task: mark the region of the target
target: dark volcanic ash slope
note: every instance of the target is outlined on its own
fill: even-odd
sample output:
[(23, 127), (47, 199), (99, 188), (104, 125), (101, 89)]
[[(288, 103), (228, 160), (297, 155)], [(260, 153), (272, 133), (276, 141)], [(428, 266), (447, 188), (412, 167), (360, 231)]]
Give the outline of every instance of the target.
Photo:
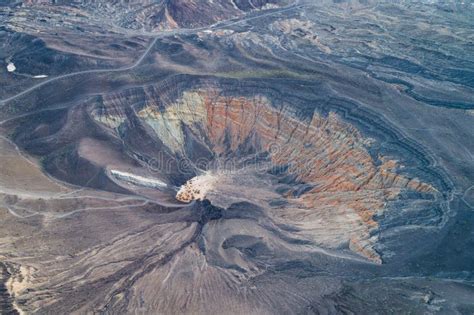
[[(469, 20), (442, 7), (418, 2), (412, 6), (388, 2), (372, 5), (372, 1), (308, 1), (296, 6), (251, 14), (251, 18), (204, 29), (158, 32), (157, 38), (134, 67), (62, 76), (0, 105), (0, 257), (2, 281), (0, 303), (5, 311), (20, 310), (26, 313), (293, 314), (394, 314), (473, 313), (474, 217), (472, 210), (473, 138), (472, 90), (468, 79), (473, 59), (466, 51), (471, 40)], [(165, 4), (191, 7), (193, 2), (153, 2), (135, 12), (128, 3), (51, 6), (34, 5), (15, 9), (6, 38), (45, 23), (40, 37), (48, 39), (55, 23), (27, 20), (39, 12), (70, 25), (60, 34), (63, 41), (80, 32), (74, 28), (76, 22), (93, 40), (98, 20), (110, 15), (108, 41), (118, 37), (132, 45), (123, 50), (98, 39), (99, 48), (77, 40), (72, 43), (79, 51), (92, 51), (112, 58), (117, 49), (131, 61), (134, 39), (143, 52), (148, 34), (140, 28), (153, 20), (135, 23), (137, 16), (149, 17)], [(60, 13), (64, 9), (78, 12), (78, 16)], [(113, 26), (117, 21), (123, 24), (130, 29)], [(431, 41), (441, 44), (427, 50)], [(214, 2), (216, 9), (228, 2)], [(83, 28), (90, 21), (94, 27)]]

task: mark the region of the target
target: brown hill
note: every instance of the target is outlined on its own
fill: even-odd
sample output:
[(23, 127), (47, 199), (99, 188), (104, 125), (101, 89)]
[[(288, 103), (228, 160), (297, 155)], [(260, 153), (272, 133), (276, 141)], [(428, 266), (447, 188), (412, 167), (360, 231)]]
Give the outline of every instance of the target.
[(208, 25), (215, 23), (219, 21), (239, 16), (247, 12), (254, 10), (259, 10), (283, 5), (289, 2), (288, 0), (150, 0), (140, 1), (136, 0), (124, 1), (115, 0), (105, 3), (101, 1), (91, 0), (27, 0), (23, 2), (26, 5), (50, 5), (74, 7), (87, 11), (91, 14), (112, 20), (118, 25), (129, 28), (136, 29), (155, 30), (185, 27), (196, 27)]

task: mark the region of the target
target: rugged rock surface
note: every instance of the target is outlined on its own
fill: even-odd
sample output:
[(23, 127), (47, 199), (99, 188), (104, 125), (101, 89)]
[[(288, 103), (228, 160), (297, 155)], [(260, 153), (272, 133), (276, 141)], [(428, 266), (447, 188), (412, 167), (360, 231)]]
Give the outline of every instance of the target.
[(27, 5), (47, 4), (52, 5), (69, 6), (82, 9), (92, 14), (113, 19), (118, 24), (127, 28), (153, 30), (172, 29), (180, 27), (196, 27), (210, 25), (219, 21), (240, 16), (246, 12), (254, 10), (258, 10), (266, 8), (274, 8), (289, 2), (284, 0), (172, 0), (120, 1), (116, 0), (105, 3), (101, 1), (91, 0), (72, 1), (70, 0), (28, 0), (23, 2)]
[[(211, 191), (215, 196), (215, 203), (229, 206), (237, 200), (255, 200), (260, 206), (267, 207), (272, 205), (259, 203), (258, 199), (284, 199), (283, 206), (274, 206), (271, 212), (277, 224), (291, 225), (317, 242), (336, 248), (348, 242), (349, 247), (376, 262), (382, 262), (372, 247), (378, 236), (369, 233), (378, 226), (373, 218), (375, 214), (381, 214), (389, 200), (395, 200), (402, 191), (411, 191), (435, 196), (439, 193), (435, 188), (414, 178), (408, 178), (396, 173), (397, 165), (395, 161), (377, 157), (379, 166), (368, 152), (369, 143), (355, 128), (344, 123), (332, 112), (325, 118), (316, 113), (304, 123), (292, 115), (290, 106), (275, 108), (265, 96), (257, 96), (252, 99), (235, 96), (221, 96), (218, 90), (188, 91), (174, 104), (161, 111), (153, 106), (147, 106), (138, 112), (138, 116), (144, 119), (154, 130), (159, 139), (172, 151), (186, 157), (191, 155), (190, 162), (199, 164), (208, 163), (205, 167), (215, 172)], [(258, 177), (274, 170), (281, 173), (282, 185), (267, 182), (268, 190), (258, 187)], [(198, 144), (206, 150), (204, 156), (197, 155), (195, 148)], [(243, 187), (238, 187), (244, 175), (248, 181)], [(203, 199), (189, 196), (183, 199)], [(283, 177), (294, 177), (284, 181)], [(230, 190), (221, 191), (223, 186)], [(226, 171), (230, 174), (218, 174)], [(217, 165), (212, 165), (217, 158)], [(232, 191), (232, 184), (237, 192)]]
[[(472, 209), (473, 95), (471, 75), (474, 65), (470, 52), (472, 21), (466, 3), (367, 1), (274, 2), (212, 1), (151, 1), (136, 9), (136, 2), (65, 1), (56, 3), (0, 4), (0, 55), (2, 59), (0, 99), (0, 231), (1, 311), (47, 314), (67, 313), (254, 314), (473, 313), (473, 214)], [(15, 63), (16, 71), (8, 72), (8, 64)]]

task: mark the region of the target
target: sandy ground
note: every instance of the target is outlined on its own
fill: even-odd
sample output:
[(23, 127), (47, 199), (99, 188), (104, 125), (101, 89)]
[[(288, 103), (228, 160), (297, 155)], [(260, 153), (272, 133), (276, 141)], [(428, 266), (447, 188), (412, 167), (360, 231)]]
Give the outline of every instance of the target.
[(194, 200), (202, 200), (206, 198), (207, 193), (211, 191), (215, 186), (218, 177), (210, 173), (208, 173), (203, 175), (195, 177), (191, 179), (180, 187), (175, 198), (183, 202), (190, 202)]
[(16, 146), (5, 137), (0, 135), (0, 192), (11, 194), (19, 194), (34, 197), (40, 196), (44, 197), (52, 194), (65, 193), (70, 190), (66, 187), (61, 185), (44, 174), (36, 161), (20, 152)]

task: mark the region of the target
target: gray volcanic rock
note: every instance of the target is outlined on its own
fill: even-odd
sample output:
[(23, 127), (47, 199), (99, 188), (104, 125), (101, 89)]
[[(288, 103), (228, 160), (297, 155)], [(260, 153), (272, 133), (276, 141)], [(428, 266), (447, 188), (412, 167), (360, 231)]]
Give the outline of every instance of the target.
[(474, 312), (474, 258), (473, 165), (474, 107), (471, 4), (466, 2), (408, 1), (182, 1), (25, 1), (0, 7), (0, 84), (0, 313), (75, 314), (95, 313), (106, 314), (470, 314)]

